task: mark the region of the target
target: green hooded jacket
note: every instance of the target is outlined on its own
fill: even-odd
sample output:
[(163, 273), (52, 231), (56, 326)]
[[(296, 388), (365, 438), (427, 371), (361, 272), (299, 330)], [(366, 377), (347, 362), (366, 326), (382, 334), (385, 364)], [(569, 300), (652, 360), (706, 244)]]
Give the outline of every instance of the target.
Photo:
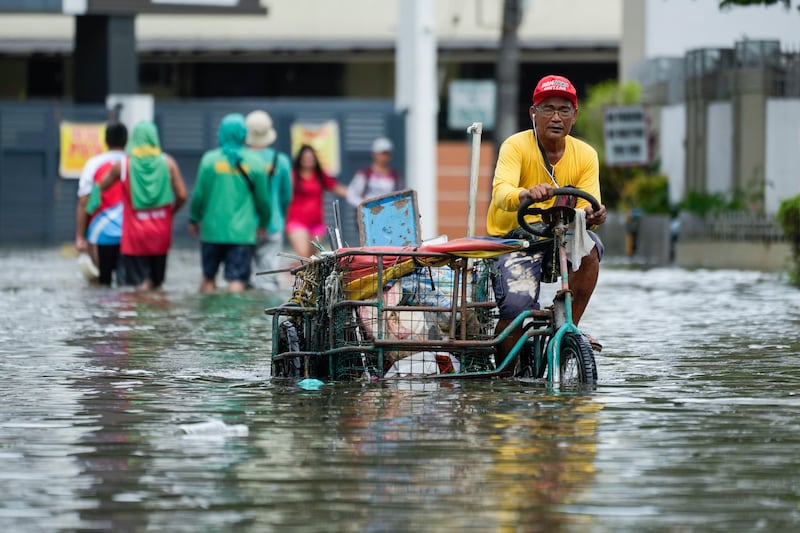
[[(146, 210), (173, 204), (175, 200), (168, 163), (161, 150), (159, 135), (156, 125), (151, 121), (140, 121), (134, 127), (126, 149), (129, 159), (129, 173), (128, 178), (130, 186), (132, 206), (135, 210)], [(97, 182), (93, 187), (86, 205), (86, 212), (91, 215), (101, 204), (101, 192)]]
[[(265, 227), (270, 218), (270, 198), (264, 164), (258, 155), (244, 146), (246, 131), (244, 116), (240, 114), (229, 114), (222, 119), (218, 132), (219, 148), (208, 151), (202, 157), (190, 203), (189, 220), (200, 224), (200, 241), (219, 244), (255, 244), (257, 226)], [(238, 161), (252, 181), (255, 190), (251, 191), (246, 179), (236, 167)]]
[[(263, 159), (265, 166), (265, 171), (268, 176), (270, 196), (271, 215), (267, 227), (269, 233), (280, 233), (284, 231), (287, 213), (292, 196), (292, 165), (288, 155), (276, 151), (272, 148), (265, 148), (258, 150), (253, 150)], [(273, 173), (272, 169), (274, 164), (276, 167)]]
[(133, 129), (126, 151), (129, 155), (130, 161), (129, 179), (132, 201), (132, 205), (135, 210), (151, 209), (172, 204), (175, 198), (171, 183), (169, 166), (161, 150), (158, 132), (155, 124), (150, 121), (140, 121)]

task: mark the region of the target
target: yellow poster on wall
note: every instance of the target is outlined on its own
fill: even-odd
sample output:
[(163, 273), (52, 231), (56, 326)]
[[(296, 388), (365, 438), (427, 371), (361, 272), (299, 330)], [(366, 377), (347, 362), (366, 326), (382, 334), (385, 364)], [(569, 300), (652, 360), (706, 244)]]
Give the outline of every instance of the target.
[(332, 120), (319, 124), (295, 123), (290, 127), (292, 159), (296, 156), (301, 146), (310, 145), (315, 151), (322, 168), (329, 176), (338, 176), (341, 170), (339, 129), (337, 121)]
[(76, 178), (80, 177), (82, 169), (88, 159), (107, 150), (105, 142), (105, 123), (82, 123), (62, 121), (60, 125), (60, 150), (59, 173), (62, 178)]

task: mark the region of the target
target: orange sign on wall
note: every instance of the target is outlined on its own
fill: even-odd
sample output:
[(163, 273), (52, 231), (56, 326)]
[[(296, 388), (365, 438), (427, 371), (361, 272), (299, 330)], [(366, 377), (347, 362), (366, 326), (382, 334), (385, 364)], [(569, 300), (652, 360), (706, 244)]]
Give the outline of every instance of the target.
[(59, 173), (62, 178), (79, 178), (83, 167), (88, 159), (107, 150), (105, 142), (105, 123), (82, 123), (62, 121), (60, 125), (60, 150)]

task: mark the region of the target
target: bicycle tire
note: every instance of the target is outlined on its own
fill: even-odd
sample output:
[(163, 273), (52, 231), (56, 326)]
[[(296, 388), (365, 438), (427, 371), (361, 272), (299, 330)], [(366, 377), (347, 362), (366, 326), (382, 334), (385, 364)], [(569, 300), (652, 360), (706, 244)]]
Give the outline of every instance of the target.
[(587, 340), (581, 335), (573, 333), (566, 333), (561, 341), (559, 353), (561, 384), (596, 384), (598, 377), (596, 363), (592, 349)]
[[(302, 340), (296, 325), (288, 319), (279, 324), (278, 345), (278, 353), (295, 352), (302, 350)], [(285, 358), (281, 360), (274, 362), (273, 367), (273, 375), (276, 377), (298, 377), (302, 375), (302, 361), (300, 357)]]

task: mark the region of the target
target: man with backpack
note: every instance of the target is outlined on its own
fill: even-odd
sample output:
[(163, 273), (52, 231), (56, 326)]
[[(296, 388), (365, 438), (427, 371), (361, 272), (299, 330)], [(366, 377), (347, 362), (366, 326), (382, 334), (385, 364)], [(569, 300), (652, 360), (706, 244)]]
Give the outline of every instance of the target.
[(368, 167), (358, 170), (349, 184), (346, 198), (349, 204), (356, 207), (365, 200), (381, 195), (393, 192), (401, 189), (403, 184), (399, 174), (390, 167), (393, 148), (392, 141), (385, 137), (379, 137), (372, 144), (372, 164)]
[(122, 189), (120, 183), (101, 193), (97, 185), (109, 171), (113, 165), (125, 156), (125, 148), (128, 138), (127, 128), (123, 123), (114, 121), (107, 124), (105, 130), (105, 140), (108, 150), (89, 159), (82, 170), (78, 187), (78, 199), (76, 213), (76, 226), (75, 245), (78, 252), (88, 253), (99, 274), (95, 281), (101, 285), (112, 286), (112, 272), (117, 271), (117, 282), (120, 282), (119, 262), (123, 212)]
[[(288, 155), (279, 152), (270, 146), (278, 139), (270, 114), (259, 109), (248, 114), (246, 118), (247, 135), (246, 143), (250, 149), (257, 153), (264, 162), (264, 168), (267, 175), (270, 207), (270, 217), (268, 221), (265, 235), (257, 239), (254, 256), (255, 272), (277, 270), (280, 266), (278, 252), (282, 251), (285, 229), (286, 215), (292, 196), (291, 161)], [(278, 289), (278, 279), (276, 275), (256, 275), (252, 282), (255, 287), (268, 290)]]
[(267, 180), (262, 159), (245, 145), (247, 133), (245, 117), (237, 112), (224, 116), (218, 130), (219, 148), (205, 152), (201, 160), (190, 205), (189, 233), (201, 240), (201, 258), (203, 277), (200, 287), (200, 292), (212, 292), (216, 290), (216, 276), (222, 263), (228, 292), (237, 293), (242, 292), (249, 287), (252, 269), (254, 247), (258, 235), (265, 233), (270, 217), (270, 203)]

